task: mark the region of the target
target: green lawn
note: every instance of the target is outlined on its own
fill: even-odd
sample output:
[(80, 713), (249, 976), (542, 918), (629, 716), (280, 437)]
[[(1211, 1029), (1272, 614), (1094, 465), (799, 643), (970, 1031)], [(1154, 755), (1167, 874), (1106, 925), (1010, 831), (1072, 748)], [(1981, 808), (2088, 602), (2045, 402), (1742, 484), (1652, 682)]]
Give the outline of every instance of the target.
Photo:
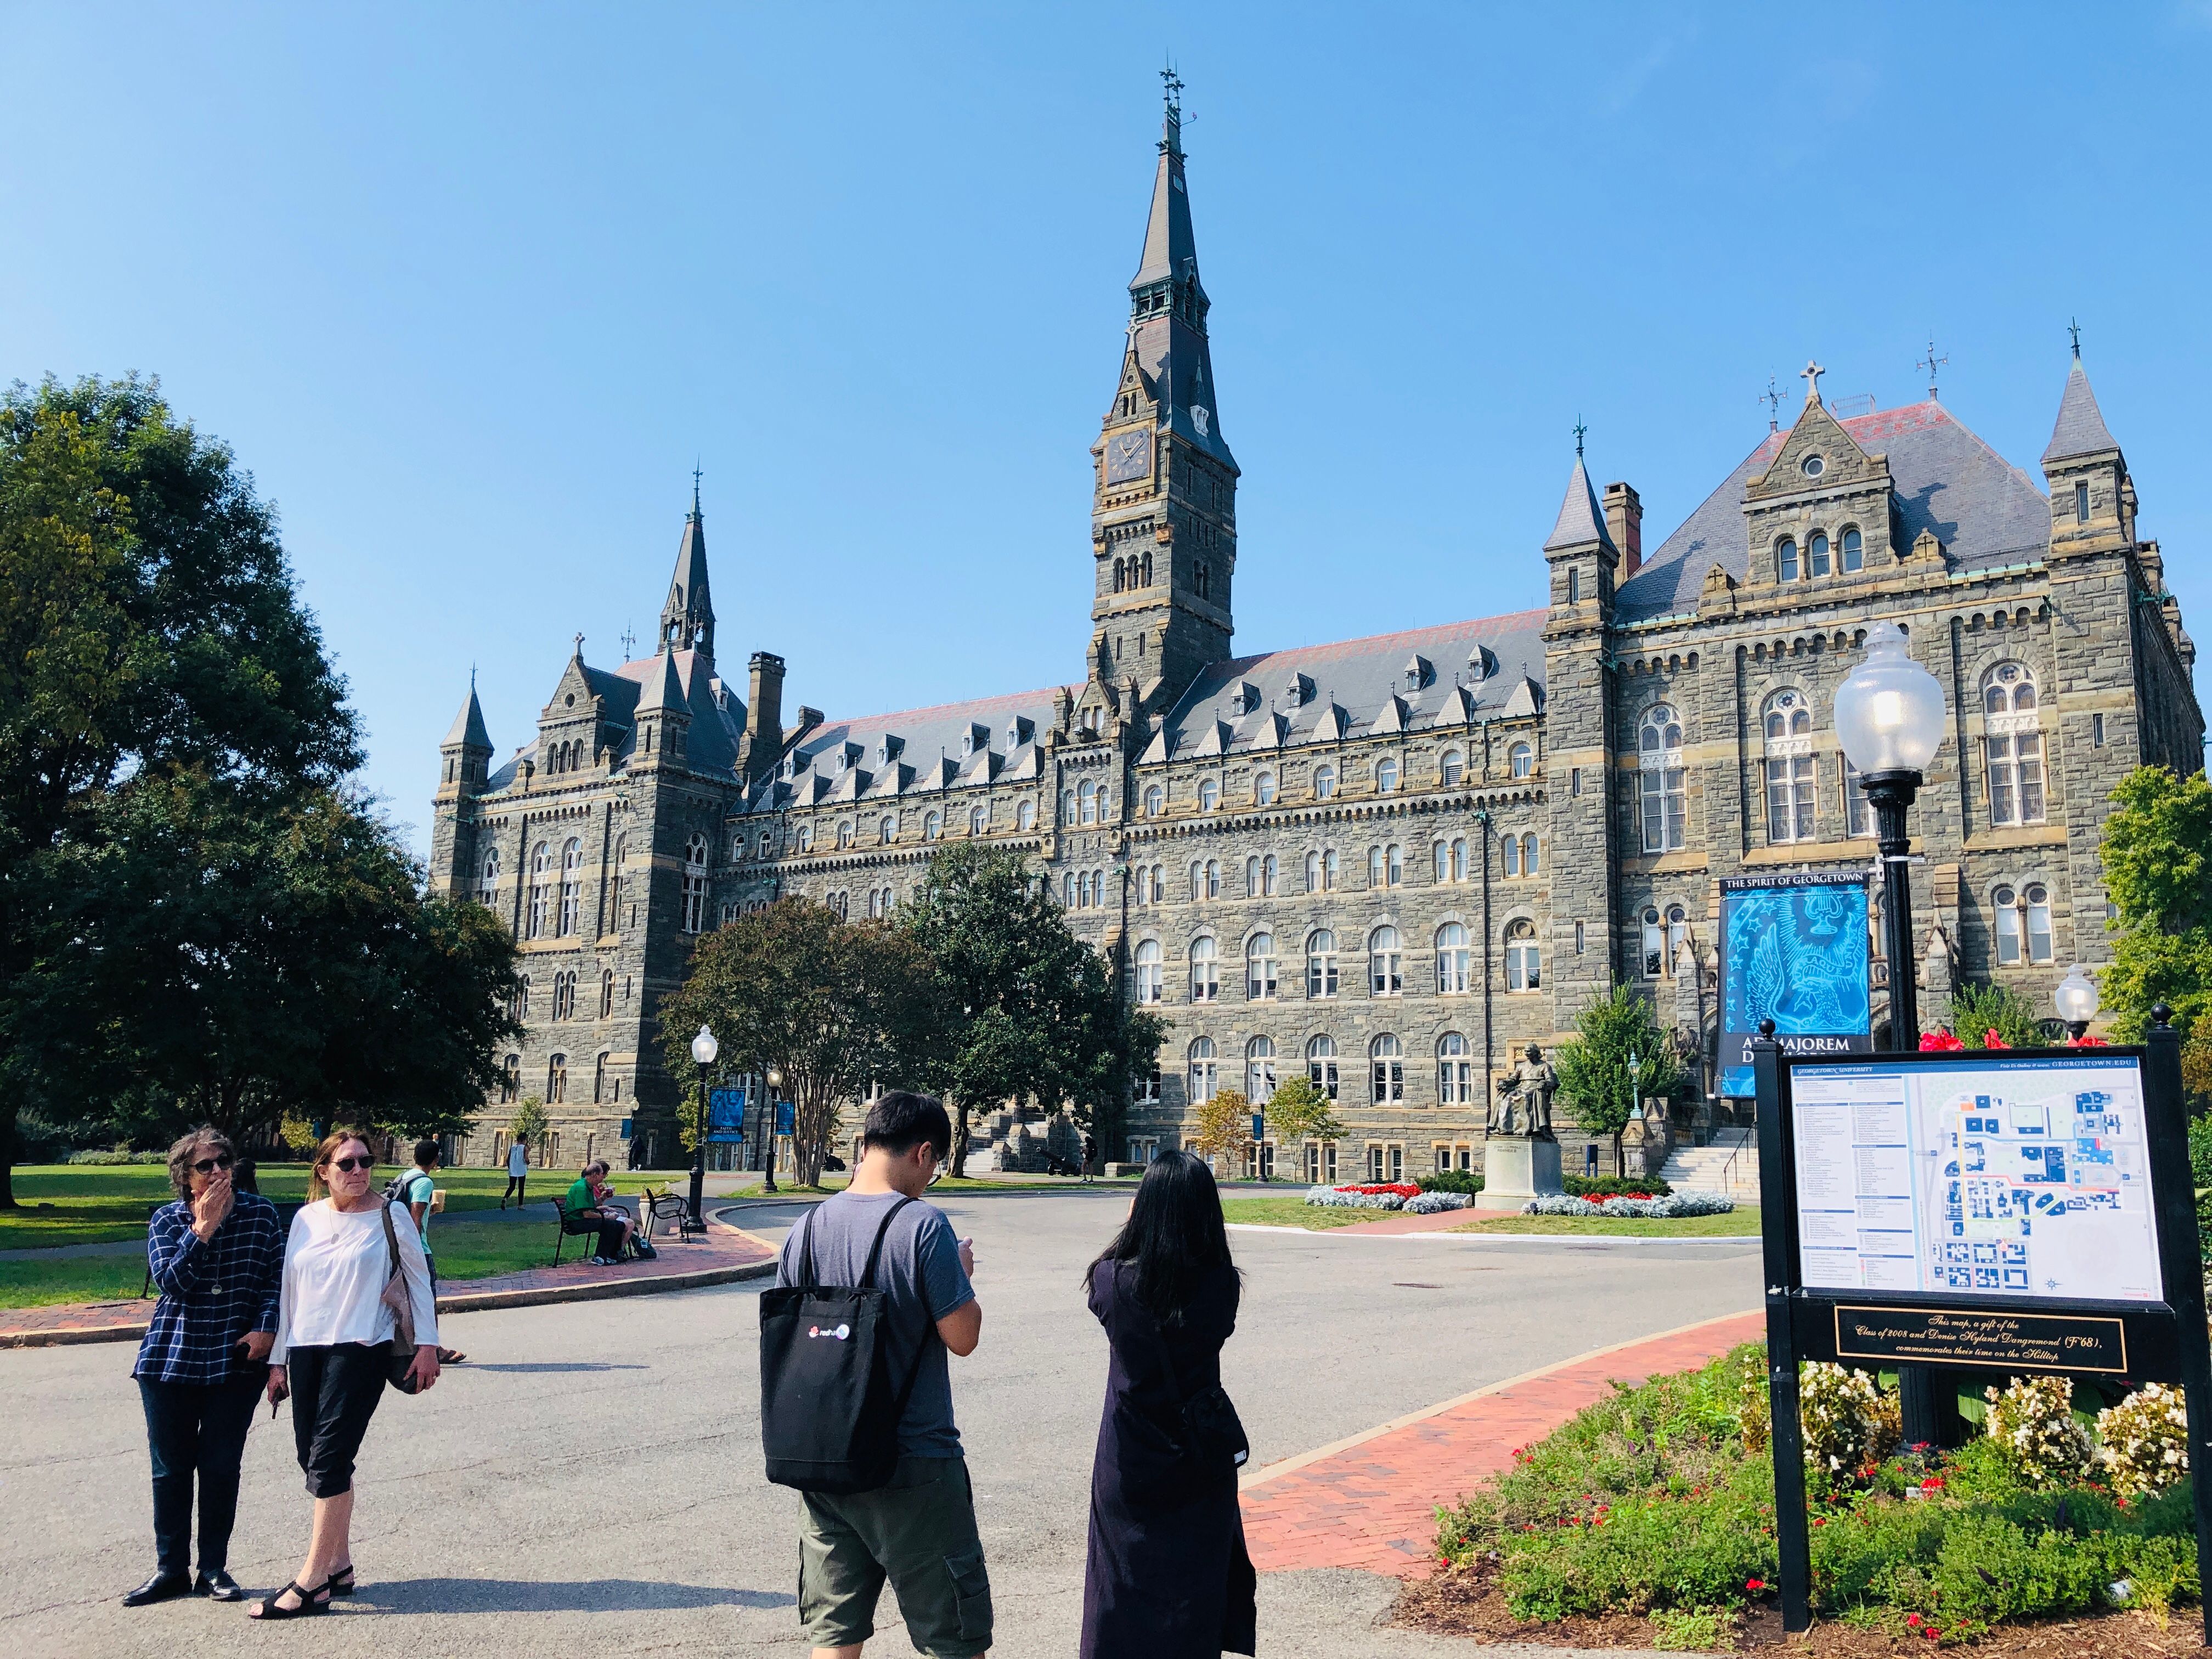
[(1455, 1233), (1653, 1237), (1668, 1237), (1759, 1236), (1760, 1230), (1760, 1211), (1756, 1207), (1740, 1206), (1729, 1213), (1671, 1219), (1620, 1217), (1589, 1217), (1514, 1215), (1480, 1220), (1447, 1230)]
[(1314, 1231), (1325, 1231), (1363, 1222), (1376, 1220), (1395, 1212), (1382, 1210), (1309, 1205), (1301, 1198), (1286, 1197), (1233, 1198), (1223, 1199), (1224, 1220), (1235, 1224), (1296, 1227)]
[[(14, 1189), (21, 1210), (0, 1212), (0, 1249), (46, 1247), (143, 1237), (147, 1218), (171, 1196), (166, 1165), (30, 1165), (14, 1170)], [(438, 1171), (436, 1183), (448, 1194), (446, 1214), (497, 1206), (507, 1182), (502, 1169), (466, 1168)], [(260, 1167), (258, 1184), (262, 1194), (279, 1201), (304, 1199), (307, 1165), (269, 1164)], [(617, 1172), (610, 1177), (618, 1194), (635, 1194), (646, 1185), (682, 1184), (689, 1171)], [(576, 1175), (566, 1169), (532, 1170), (530, 1189), (533, 1204), (563, 1193)], [(377, 1170), (374, 1179), (380, 1187), (399, 1171), (394, 1167)]]

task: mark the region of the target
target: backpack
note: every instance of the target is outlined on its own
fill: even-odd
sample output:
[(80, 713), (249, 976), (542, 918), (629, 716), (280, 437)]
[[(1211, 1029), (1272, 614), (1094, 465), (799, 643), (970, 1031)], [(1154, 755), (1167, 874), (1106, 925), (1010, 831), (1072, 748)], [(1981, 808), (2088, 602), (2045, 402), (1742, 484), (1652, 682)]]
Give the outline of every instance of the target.
[(416, 1168), (410, 1166), (394, 1176), (384, 1190), (383, 1197), (386, 1205), (396, 1204), (404, 1211), (410, 1209), (409, 1189), (413, 1181), (425, 1173)]
[(817, 1284), (811, 1237), (813, 1213), (803, 1224), (793, 1285), (770, 1289), (760, 1297), (763, 1437), (768, 1480), (807, 1492), (842, 1496), (876, 1489), (889, 1482), (896, 1464), (898, 1428), (935, 1332), (924, 1288), (924, 1335), (911, 1370), (895, 1391), (890, 1374), (886, 1293), (874, 1285), (877, 1266), (890, 1224), (914, 1199), (903, 1197), (885, 1213), (873, 1240), (859, 1287), (826, 1287)]

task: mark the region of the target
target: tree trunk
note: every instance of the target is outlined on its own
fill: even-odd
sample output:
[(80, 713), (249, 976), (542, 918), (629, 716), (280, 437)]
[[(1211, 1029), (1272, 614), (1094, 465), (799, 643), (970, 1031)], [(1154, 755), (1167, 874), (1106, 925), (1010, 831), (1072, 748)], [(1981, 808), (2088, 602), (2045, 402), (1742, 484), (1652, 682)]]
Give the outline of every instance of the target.
[(0, 1103), (0, 1210), (15, 1210), (21, 1207), (13, 1194), (12, 1179), (18, 1107), (11, 1099)]
[(954, 1104), (954, 1139), (951, 1174), (955, 1180), (965, 1177), (965, 1162), (969, 1147), (969, 1114), (964, 1101)]

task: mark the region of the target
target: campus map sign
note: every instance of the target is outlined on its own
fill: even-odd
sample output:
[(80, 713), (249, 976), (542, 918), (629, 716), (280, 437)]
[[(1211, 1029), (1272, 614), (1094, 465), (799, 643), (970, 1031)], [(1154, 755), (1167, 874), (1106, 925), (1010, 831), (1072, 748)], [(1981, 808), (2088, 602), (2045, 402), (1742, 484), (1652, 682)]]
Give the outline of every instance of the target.
[[(1881, 1060), (1796, 1070), (1792, 1080), (1792, 1134), (1802, 1283), (1808, 1288), (2039, 1297), (2065, 1301), (2158, 1301), (2162, 1294), (2141, 1067), (2136, 1056), (2014, 1054), (1986, 1068)], [(1949, 1328), (1913, 1333), (1916, 1344), (1966, 1338)]]
[(1754, 1094), (1751, 1049), (1762, 1020), (1771, 1019), (1784, 1052), (1796, 1056), (1871, 1052), (1869, 904), (1865, 876), (1855, 873), (1724, 878), (1722, 884), (1720, 1094), (1745, 1098)]

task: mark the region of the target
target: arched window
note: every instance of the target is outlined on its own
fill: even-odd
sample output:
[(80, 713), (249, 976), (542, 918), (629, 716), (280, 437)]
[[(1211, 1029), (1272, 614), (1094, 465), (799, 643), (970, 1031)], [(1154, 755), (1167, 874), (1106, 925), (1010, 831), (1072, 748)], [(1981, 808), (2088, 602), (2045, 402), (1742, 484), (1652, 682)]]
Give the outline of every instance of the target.
[(1984, 677), (1983, 696), (1985, 761), (1990, 819), (1993, 825), (2026, 824), (2044, 821), (2045, 793), (2039, 697), (2032, 672), (2019, 662), (2004, 662), (1993, 666)]
[(1165, 804), (1165, 791), (1162, 786), (1153, 785), (1147, 787), (1143, 797), (1145, 816), (1150, 818), (1156, 818), (1164, 815)]
[(549, 843), (540, 841), (533, 849), (531, 862), (531, 881), (526, 937), (533, 939), (545, 936), (549, 925), (549, 886), (551, 877), (551, 854)]
[(889, 845), (894, 842), (896, 835), (896, 822), (894, 817), (886, 815), (879, 818), (878, 826), (878, 845)]
[(507, 1056), (501, 1071), (501, 1103), (514, 1103), (520, 1098), (521, 1060), (520, 1054), (511, 1054)]
[(1305, 881), (1307, 892), (1334, 890), (1337, 885), (1340, 867), (1338, 855), (1334, 849), (1310, 850), (1305, 858)]
[(598, 1017), (602, 1019), (611, 1018), (613, 1011), (615, 976), (611, 969), (602, 970)]
[(1369, 855), (1369, 885), (1371, 890), (1397, 885), (1402, 878), (1402, 848), (1394, 845), (1370, 848)]
[(795, 850), (801, 854), (811, 854), (812, 823), (809, 822), (799, 823), (795, 834)]
[(1210, 1038), (1200, 1036), (1191, 1043), (1188, 1052), (1190, 1099), (1194, 1103), (1211, 1100), (1216, 1091), (1218, 1082), (1218, 1064), (1213, 1043)]
[(848, 850), (854, 846), (856, 840), (856, 831), (854, 824), (850, 821), (839, 821), (836, 830), (836, 843), (839, 850)]
[(602, 1053), (596, 1057), (592, 1090), (592, 1100), (595, 1104), (605, 1099), (608, 1079), (609, 1054)]
[(1532, 746), (1525, 743), (1517, 743), (1512, 745), (1509, 752), (1509, 766), (1511, 777), (1517, 779), (1533, 776), (1534, 754)]
[(1438, 1102), (1444, 1105), (1466, 1105), (1473, 1103), (1472, 1061), (1466, 1037), (1455, 1032), (1448, 1032), (1439, 1038), (1437, 1046)]
[(1339, 988), (1339, 970), (1336, 937), (1329, 929), (1317, 929), (1309, 935), (1306, 944), (1306, 994), (1309, 999), (1320, 1000), (1336, 997)]
[(1073, 827), (1078, 823), (1075, 792), (1071, 789), (1062, 789), (1061, 793), (1061, 815), (1064, 824), (1069, 827)]
[(1138, 945), (1135, 953), (1135, 978), (1136, 1000), (1141, 1004), (1156, 1004), (1163, 1001), (1163, 954), (1161, 945), (1156, 940), (1145, 940)]
[(1385, 794), (1395, 793), (1398, 786), (1400, 768), (1396, 760), (1387, 757), (1377, 760), (1375, 767), (1376, 793)]
[(1257, 1000), (1275, 999), (1278, 988), (1278, 967), (1273, 934), (1263, 932), (1252, 936), (1246, 946), (1248, 1000)]
[(1218, 975), (1216, 942), (1210, 937), (1201, 936), (1192, 942), (1189, 954), (1190, 973), (1190, 1000), (1194, 1003), (1208, 1002), (1217, 1000), (1218, 993)]
[(1018, 831), (1026, 833), (1033, 830), (1036, 823), (1036, 806), (1034, 801), (1024, 799), (1018, 803), (1016, 810), (1016, 826)]
[(1098, 822), (1097, 787), (1095, 782), (1086, 781), (1079, 787), (1079, 822), (1086, 826)]
[(1501, 836), (1501, 872), (1504, 877), (1516, 878), (1521, 874), (1519, 840), (1517, 836), (1509, 833)]
[(1255, 800), (1257, 806), (1265, 807), (1272, 805), (1276, 799), (1276, 780), (1272, 772), (1263, 770), (1256, 775), (1255, 781)]
[(1464, 774), (1464, 757), (1461, 750), (1455, 748), (1445, 750), (1440, 758), (1439, 776), (1441, 784), (1447, 787), (1457, 786), (1462, 780)]
[(1644, 975), (1647, 977), (1656, 978), (1663, 975), (1667, 960), (1664, 933), (1659, 912), (1656, 907), (1647, 907), (1642, 913), (1640, 931)]
[(1644, 849), (1648, 854), (1683, 849), (1686, 842), (1686, 799), (1682, 726), (1674, 708), (1662, 703), (1646, 711), (1638, 725), (1639, 789)]
[(1466, 927), (1454, 921), (1439, 927), (1436, 937), (1437, 987), (1440, 994), (1465, 994), (1470, 988), (1470, 957)]
[(971, 836), (981, 836), (987, 832), (989, 815), (988, 809), (985, 805), (971, 807), (969, 817), (969, 832)]
[(1534, 832), (1528, 832), (1522, 838), (1521, 853), (1522, 872), (1524, 876), (1536, 876), (1539, 872), (1539, 839)]
[(557, 932), (562, 936), (572, 935), (579, 932), (581, 882), (582, 846), (580, 839), (572, 837), (564, 843), (561, 857), (561, 879)]
[(1799, 574), (1799, 559), (1797, 544), (1793, 538), (1784, 537), (1777, 544), (1776, 552), (1778, 579), (1785, 582), (1797, 580)]
[(1863, 569), (1863, 544), (1861, 532), (1856, 526), (1844, 529), (1840, 539), (1840, 568), (1844, 573), (1856, 573)]
[(481, 866), (478, 887), (478, 901), (487, 908), (495, 908), (500, 861), (497, 848), (493, 847), (485, 853)]
[(1455, 883), (1468, 880), (1471, 875), (1470, 845), (1465, 837), (1456, 837), (1449, 843), (1449, 878)]
[(2031, 883), (2023, 890), (2027, 911), (2027, 941), (2030, 961), (2048, 963), (2053, 959), (2051, 916), (2047, 888), (2040, 883)]
[(1811, 748), (1812, 716), (1808, 702), (1802, 692), (1792, 689), (1775, 692), (1766, 700), (1762, 715), (1769, 841), (1775, 843), (1812, 841), (1816, 837), (1815, 773)]
[(922, 832), (924, 842), (933, 842), (940, 837), (942, 830), (942, 816), (939, 811), (932, 811), (925, 814)]
[(1540, 950), (1533, 924), (1526, 920), (1516, 920), (1505, 928), (1507, 991), (1515, 993), (1537, 990), (1540, 985)]
[(1400, 995), (1402, 992), (1402, 941), (1397, 928), (1385, 925), (1373, 930), (1369, 939), (1370, 994), (1376, 997)]
[(1340, 1099), (1340, 1079), (1336, 1046), (1331, 1037), (1326, 1035), (1319, 1035), (1310, 1039), (1306, 1049), (1308, 1077), (1332, 1102)]
[(1270, 1038), (1262, 1036), (1251, 1038), (1247, 1046), (1246, 1097), (1255, 1109), (1264, 1105), (1272, 1097), (1276, 1088), (1276, 1070), (1274, 1045)]
[(1807, 545), (1807, 574), (1808, 577), (1822, 577), (1829, 574), (1831, 568), (1831, 554), (1829, 539), (1825, 532), (1816, 531), (1811, 536)]
[(1371, 1097), (1374, 1103), (1400, 1103), (1404, 1100), (1404, 1066), (1402, 1044), (1395, 1036), (1386, 1034), (1375, 1037), (1370, 1045), (1371, 1074), (1372, 1080)]
[(1062, 902), (1064, 908), (1074, 908), (1078, 903), (1077, 878), (1073, 873), (1063, 874)]
[(546, 1101), (548, 1104), (565, 1103), (567, 1073), (567, 1056), (562, 1054), (554, 1054), (549, 1059), (546, 1094)]
[(1203, 883), (1204, 896), (1209, 900), (1220, 896), (1221, 872), (1218, 860), (1208, 860), (1203, 866)]
[(703, 928), (707, 892), (708, 840), (703, 834), (696, 834), (687, 842), (683, 883), (683, 932), (696, 934)]
[(2017, 965), (2024, 962), (2051, 962), (2053, 945), (2048, 888), (2038, 881), (2018, 890), (2008, 885), (1996, 889), (1992, 896), (1995, 916), (1997, 960), (2000, 965)]
[(1219, 800), (1220, 787), (1218, 779), (1207, 778), (1201, 781), (1199, 787), (1199, 805), (1202, 811), (1212, 812), (1217, 810)]
[(1334, 766), (1323, 765), (1316, 768), (1313, 775), (1313, 793), (1316, 799), (1325, 799), (1332, 798), (1335, 793), (1337, 775)]

